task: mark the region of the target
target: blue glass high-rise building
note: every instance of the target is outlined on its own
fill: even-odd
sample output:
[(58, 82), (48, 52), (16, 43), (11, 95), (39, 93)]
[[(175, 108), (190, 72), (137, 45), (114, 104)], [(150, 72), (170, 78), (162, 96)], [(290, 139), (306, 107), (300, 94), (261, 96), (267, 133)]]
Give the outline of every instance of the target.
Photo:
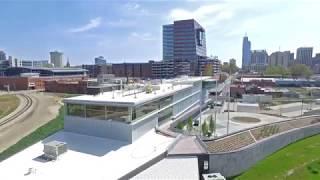
[(244, 68), (246, 66), (250, 65), (251, 61), (251, 43), (248, 39), (247, 35), (243, 38), (242, 53), (242, 67)]
[(163, 60), (195, 61), (202, 58), (206, 58), (206, 45), (205, 30), (198, 22), (193, 19), (183, 20), (176, 21), (172, 24), (166, 25), (163, 26)]
[(174, 28), (173, 24), (168, 24), (170, 25), (163, 25), (163, 56), (163, 60), (168, 60), (170, 61), (174, 59), (173, 55), (174, 51)]

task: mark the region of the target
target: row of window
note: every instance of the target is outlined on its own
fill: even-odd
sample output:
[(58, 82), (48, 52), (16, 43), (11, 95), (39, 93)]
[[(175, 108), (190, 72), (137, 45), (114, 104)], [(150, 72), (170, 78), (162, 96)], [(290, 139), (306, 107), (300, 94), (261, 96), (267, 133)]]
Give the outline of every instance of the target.
[(173, 98), (172, 96), (169, 96), (156, 101), (155, 101), (133, 108), (132, 117), (131, 116), (130, 109), (127, 107), (108, 106), (94, 105), (71, 104), (67, 104), (67, 115), (72, 116), (74, 116), (86, 118), (91, 118), (103, 120), (114, 120), (128, 122), (128, 121), (137, 119), (142, 117), (150, 113), (172, 104)]
[(93, 105), (71, 104), (67, 104), (67, 115), (80, 117), (89, 118), (93, 118), (97, 119), (106, 120), (110, 119), (120, 121), (128, 121), (130, 120), (130, 116), (129, 109), (128, 107), (105, 106)]

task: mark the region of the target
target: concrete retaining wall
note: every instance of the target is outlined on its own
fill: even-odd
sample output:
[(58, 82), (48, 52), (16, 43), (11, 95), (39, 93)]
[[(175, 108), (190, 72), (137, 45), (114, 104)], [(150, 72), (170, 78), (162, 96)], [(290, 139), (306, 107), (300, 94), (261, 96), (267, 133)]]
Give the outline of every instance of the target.
[(320, 124), (316, 124), (314, 125), (298, 129), (294, 129), (290, 131), (279, 134), (263, 140), (254, 144), (248, 146), (244, 148), (237, 151), (225, 153), (211, 154), (209, 156), (209, 169), (210, 173), (220, 172), (224, 176), (229, 177), (237, 175), (245, 171), (260, 160), (280, 149), (285, 146), (296, 141), (304, 138), (310, 136), (320, 133)]

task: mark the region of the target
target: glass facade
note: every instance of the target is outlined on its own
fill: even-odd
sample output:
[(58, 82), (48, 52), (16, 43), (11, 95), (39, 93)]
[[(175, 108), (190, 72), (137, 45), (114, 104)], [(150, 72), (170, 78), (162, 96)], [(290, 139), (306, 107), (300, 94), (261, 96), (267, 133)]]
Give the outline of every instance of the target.
[(173, 60), (173, 50), (174, 52), (173, 45), (173, 24), (168, 24), (170, 25), (164, 25), (163, 28), (163, 60)]
[(159, 123), (164, 122), (166, 122), (173, 114), (173, 109), (172, 107), (168, 107), (170, 108), (166, 108), (165, 110), (159, 112), (158, 115), (158, 121)]
[(72, 116), (85, 117), (85, 106), (80, 104), (67, 104), (67, 114)]
[(106, 119), (105, 106), (90, 105), (86, 105), (86, 117), (91, 118), (99, 119), (104, 120)]
[[(184, 110), (198, 100), (200, 93), (197, 93), (191, 97), (185, 98), (187, 99), (181, 100), (188, 96), (192, 93), (192, 89), (186, 89), (188, 90), (181, 91), (173, 96), (169, 96), (159, 99), (134, 107), (107, 106), (99, 105), (93, 105), (71, 104), (67, 103), (66, 107), (66, 111), (67, 115), (91, 119), (106, 120), (110, 120), (123, 122), (128, 123), (142, 118), (154, 112), (161, 110), (158, 114), (158, 122), (164, 122), (170, 118), (171, 116), (176, 114)], [(173, 102), (179, 102), (177, 105), (172, 106)], [(181, 102), (177, 101), (183, 100)]]
[(108, 119), (119, 121), (130, 122), (130, 117), (129, 108), (127, 107), (114, 107), (108, 106), (106, 107), (107, 113), (106, 112), (107, 116), (107, 120)]
[(170, 96), (155, 101), (149, 102), (146, 104), (141, 105), (134, 108), (133, 112), (132, 119), (133, 120), (143, 117), (148, 114), (150, 114), (150, 113), (163, 108), (173, 103), (173, 98), (174, 97)]
[(72, 104), (67, 104), (67, 108), (66, 111), (67, 115), (72, 116), (87, 118), (90, 118), (104, 120), (113, 120), (118, 121), (129, 122), (131, 118), (130, 116), (130, 112), (128, 107), (105, 106), (93, 105)]

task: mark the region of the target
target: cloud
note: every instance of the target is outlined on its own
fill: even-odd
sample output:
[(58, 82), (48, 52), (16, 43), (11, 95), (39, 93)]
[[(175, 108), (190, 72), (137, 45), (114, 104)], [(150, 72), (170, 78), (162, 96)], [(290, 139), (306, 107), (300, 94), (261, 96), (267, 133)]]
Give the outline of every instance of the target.
[(140, 4), (136, 3), (126, 3), (125, 6), (128, 10), (135, 10), (140, 8), (141, 7)]
[(131, 27), (136, 25), (136, 22), (122, 19), (120, 19), (116, 21), (111, 21), (107, 22), (107, 25), (111, 27)]
[(145, 41), (152, 41), (157, 39), (155, 37), (150, 34), (152, 33), (141, 33), (133, 32), (130, 34), (130, 38), (139, 39)]
[(213, 4), (209, 4), (203, 5), (193, 10), (189, 10), (181, 8), (172, 9), (169, 13), (169, 19), (172, 21), (176, 20), (189, 19), (195, 19), (205, 26), (207, 28), (209, 28), (215, 25), (224, 20), (226, 20), (230, 19), (234, 16), (234, 12), (229, 8), (228, 7), (226, 3), (215, 3)]
[(86, 24), (82, 26), (77, 28), (73, 28), (68, 31), (74, 33), (75, 33), (88, 31), (95, 28), (99, 27), (101, 24), (102, 17), (101, 19), (101, 17), (97, 17), (95, 18), (90, 20), (89, 23)]
[(137, 3), (126, 3), (124, 6), (124, 13), (129, 13), (127, 14), (135, 15), (144, 16), (151, 15), (151, 13), (146, 9), (139, 4)]

